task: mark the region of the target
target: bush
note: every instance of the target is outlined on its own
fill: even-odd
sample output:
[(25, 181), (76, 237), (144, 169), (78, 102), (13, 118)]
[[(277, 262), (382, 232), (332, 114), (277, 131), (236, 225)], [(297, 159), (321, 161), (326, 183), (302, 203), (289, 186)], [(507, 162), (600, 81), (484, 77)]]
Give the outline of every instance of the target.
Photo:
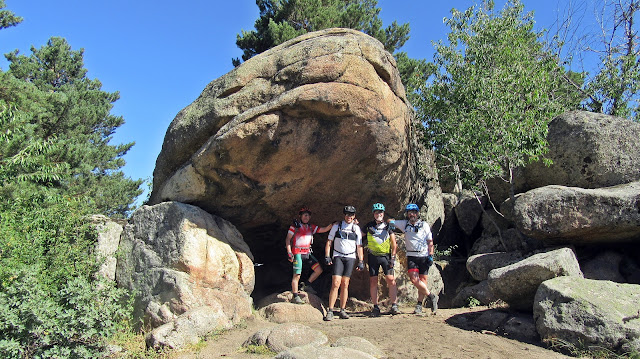
[(92, 282), (84, 277), (74, 277), (57, 292), (51, 292), (47, 286), (38, 279), (38, 267), (24, 267), (0, 294), (0, 311), (3, 315), (0, 319), (0, 356), (4, 358), (83, 358), (100, 357), (106, 343), (105, 339), (115, 333), (119, 323), (130, 315), (122, 304), (124, 291), (107, 282)]
[(86, 358), (103, 357), (106, 340), (130, 314), (124, 302), (125, 295), (124, 290), (115, 288), (115, 284), (97, 279), (93, 276), (100, 264), (95, 254), (95, 248), (97, 235), (94, 226), (90, 224), (88, 215), (93, 210), (86, 200), (66, 198), (47, 191), (32, 191), (27, 185), (13, 187), (24, 190), (13, 191), (11, 199), (0, 202), (0, 314), (0, 358)]

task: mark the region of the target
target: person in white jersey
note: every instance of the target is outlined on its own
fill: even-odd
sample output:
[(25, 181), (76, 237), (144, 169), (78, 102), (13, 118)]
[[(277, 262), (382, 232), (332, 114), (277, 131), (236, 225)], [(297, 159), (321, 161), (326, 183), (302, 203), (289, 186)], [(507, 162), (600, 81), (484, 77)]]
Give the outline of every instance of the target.
[[(329, 295), (329, 307), (324, 320), (331, 321), (334, 315), (333, 310), (338, 294), (338, 290), (340, 290), (340, 308), (339, 317), (343, 319), (348, 319), (349, 317), (345, 310), (348, 297), (348, 289), (350, 278), (357, 260), (357, 270), (364, 270), (362, 240), (362, 236), (360, 228), (355, 221), (355, 216), (356, 210), (354, 206), (345, 206), (343, 211), (344, 215), (344, 220), (334, 225), (330, 230), (325, 248), (325, 260), (327, 265), (333, 265), (332, 285)], [(333, 242), (333, 258), (331, 255), (331, 245)]]
[(415, 314), (422, 315), (422, 309), (424, 301), (426, 297), (430, 298), (432, 314), (436, 314), (438, 307), (438, 296), (430, 292), (427, 286), (428, 271), (433, 262), (434, 247), (432, 235), (429, 224), (423, 221), (419, 217), (419, 207), (414, 203), (406, 205), (405, 212), (406, 220), (391, 220), (389, 225), (393, 228), (394, 226), (405, 234), (405, 244), (407, 259), (408, 274), (412, 283), (418, 290), (418, 301), (414, 311)]

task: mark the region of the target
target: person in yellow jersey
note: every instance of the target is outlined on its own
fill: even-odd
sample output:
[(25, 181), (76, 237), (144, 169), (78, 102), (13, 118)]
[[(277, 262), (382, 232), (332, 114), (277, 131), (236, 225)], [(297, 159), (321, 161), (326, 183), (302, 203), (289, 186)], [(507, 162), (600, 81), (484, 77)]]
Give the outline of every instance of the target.
[(371, 315), (376, 317), (382, 315), (378, 303), (378, 278), (381, 267), (388, 287), (390, 300), (392, 304), (390, 313), (393, 315), (399, 314), (397, 302), (397, 287), (394, 274), (394, 266), (396, 258), (396, 252), (397, 248), (395, 235), (389, 227), (389, 224), (384, 221), (385, 207), (382, 203), (375, 203), (372, 208), (373, 216), (374, 220), (366, 224), (366, 247), (368, 251), (368, 261), (370, 280), (370, 294), (373, 306)]

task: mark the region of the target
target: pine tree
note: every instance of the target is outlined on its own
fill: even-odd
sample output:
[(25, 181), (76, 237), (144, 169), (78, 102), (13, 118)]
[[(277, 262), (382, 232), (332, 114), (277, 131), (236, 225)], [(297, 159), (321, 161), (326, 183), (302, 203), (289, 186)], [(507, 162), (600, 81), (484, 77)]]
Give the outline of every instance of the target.
[(5, 8), (5, 0), (0, 0), (0, 30), (10, 27), (15, 26), (24, 20), (23, 18), (15, 15), (12, 11), (6, 10), (1, 10)]
[[(349, 28), (362, 31), (376, 38), (382, 42), (386, 50), (392, 53), (404, 45), (407, 40), (410, 29), (408, 23), (399, 25), (395, 21), (388, 27), (382, 29), (382, 21), (379, 17), (380, 10), (377, 6), (377, 0), (255, 0), (260, 10), (260, 18), (255, 21), (255, 30), (245, 31), (238, 35), (236, 44), (243, 50), (242, 60), (246, 61), (256, 55), (282, 43), (305, 33), (333, 27)], [(240, 64), (240, 59), (233, 59), (234, 67)]]
[(87, 79), (83, 61), (83, 50), (73, 51), (64, 38), (51, 38), (46, 45), (38, 49), (32, 47), (30, 56), (19, 55), (17, 51), (5, 55), (10, 62), (8, 75), (31, 84), (39, 91), (48, 95), (38, 98), (23, 97), (21, 105), (30, 115), (30, 123), (35, 125), (34, 136), (45, 141), (56, 138), (56, 148), (47, 154), (53, 163), (64, 163), (68, 166), (69, 176), (59, 181), (54, 181), (47, 184), (56, 188), (71, 196), (81, 196), (92, 199), (98, 212), (111, 216), (125, 216), (131, 211), (134, 200), (141, 192), (142, 181), (126, 178), (120, 169), (125, 165), (123, 157), (134, 144), (109, 145), (115, 130), (124, 123), (123, 117), (110, 115), (114, 102), (119, 99), (119, 94), (101, 91), (102, 84), (96, 79)]

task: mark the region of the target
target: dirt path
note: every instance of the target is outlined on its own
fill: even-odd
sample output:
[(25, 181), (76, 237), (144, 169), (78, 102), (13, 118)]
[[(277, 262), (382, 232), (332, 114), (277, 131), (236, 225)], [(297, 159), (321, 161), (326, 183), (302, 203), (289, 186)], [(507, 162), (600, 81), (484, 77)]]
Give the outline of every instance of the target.
[[(412, 314), (401, 314), (396, 316), (384, 315), (378, 318), (370, 318), (362, 314), (354, 313), (349, 320), (335, 319), (331, 322), (302, 323), (326, 334), (331, 342), (343, 336), (360, 336), (374, 343), (391, 358), (409, 359), (414, 358), (529, 358), (569, 358), (536, 345), (524, 343), (499, 336), (461, 329), (447, 323), (454, 316), (471, 315), (487, 308), (481, 307), (471, 309), (441, 309), (436, 316), (419, 317)], [(275, 325), (260, 318), (256, 318), (235, 329), (218, 336), (213, 340), (208, 341), (206, 346), (197, 352), (180, 353), (176, 358), (185, 359), (224, 358), (247, 359), (267, 358), (271, 356), (245, 353), (241, 348), (242, 343), (253, 333), (263, 327)], [(402, 313), (410, 313), (413, 308), (401, 307)]]

